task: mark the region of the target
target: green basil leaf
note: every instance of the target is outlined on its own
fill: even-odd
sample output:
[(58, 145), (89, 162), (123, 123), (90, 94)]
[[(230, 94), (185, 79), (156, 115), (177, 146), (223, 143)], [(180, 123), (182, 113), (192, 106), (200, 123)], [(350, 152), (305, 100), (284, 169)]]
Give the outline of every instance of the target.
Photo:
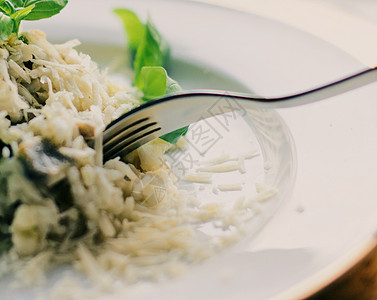
[(131, 51), (135, 52), (141, 43), (144, 37), (145, 26), (140, 20), (136, 14), (130, 10), (124, 9), (119, 8), (114, 10), (114, 13), (117, 14), (123, 23), (124, 29), (126, 33), (128, 40), (128, 45)]
[(15, 12), (10, 15), (10, 16), (12, 19), (21, 21), (22, 20), (33, 10), (34, 6), (35, 5), (31, 5), (21, 9), (16, 9)]
[(14, 25), (13, 26), (13, 31), (14, 33), (18, 33), (21, 20), (22, 20), (31, 12), (34, 7), (34, 5), (30, 5), (25, 8), (21, 9), (16, 9), (14, 13), (10, 15), (10, 17), (13, 21)]
[(141, 69), (139, 78), (135, 85), (138, 89), (142, 91), (144, 95), (143, 99), (147, 101), (160, 97), (164, 95), (166, 91), (167, 81), (167, 74), (164, 68), (157, 66), (152, 67), (144, 67)]
[(134, 62), (135, 82), (137, 82), (141, 69), (146, 66), (162, 66), (163, 64), (162, 53), (159, 46), (159, 41), (155, 37), (150, 29), (150, 26), (146, 26), (143, 39), (137, 50)]
[(18, 33), (18, 28), (20, 25), (21, 20), (22, 20), (33, 10), (34, 6), (33, 4), (24, 8), (20, 8), (16, 9), (16, 11), (12, 14), (10, 16), (11, 19), (15, 20), (15, 21), (17, 24), (17, 31)]
[[(143, 67), (141, 70), (138, 82), (138, 85), (135, 86), (144, 93), (143, 99), (147, 101), (152, 100), (165, 95), (176, 92), (181, 91), (179, 84), (168, 76), (166, 70), (162, 67)], [(174, 145), (182, 135), (183, 136), (188, 132), (188, 126), (176, 130), (160, 137), (162, 139)]]
[(180, 137), (185, 136), (189, 128), (188, 126), (185, 127), (181, 128), (169, 133), (162, 136), (160, 138), (172, 144), (176, 144)]
[(162, 37), (157, 29), (153, 23), (151, 19), (148, 19), (146, 25), (146, 30), (149, 31), (151, 36), (157, 43), (161, 54), (162, 62), (161, 67), (162, 65), (165, 69), (167, 66), (170, 55), (170, 48), (166, 40)]
[(15, 7), (10, 2), (5, 0), (1, 0), (0, 3), (0, 11), (6, 15), (9, 16), (15, 12)]
[(15, 33), (15, 28), (16, 26), (14, 20), (10, 19), (8, 16), (4, 15), (3, 14), (0, 18), (0, 39), (2, 40), (6, 40), (14, 31)]
[[(23, 20), (37, 20), (41, 19), (48, 18), (58, 13), (65, 7), (69, 0), (0, 0), (0, 12), (4, 14), (1, 17), (0, 33), (1, 39), (7, 39), (9, 35), (13, 33), (17, 35), (19, 30), (20, 22)], [(9, 16), (10, 21), (2, 17)]]
[(148, 67), (149, 66), (141, 68), (139, 79), (136, 83), (135, 86), (144, 93), (144, 100), (152, 100), (161, 97), (161, 96), (181, 91), (182, 90), (178, 83), (172, 79), (168, 76), (166, 70), (162, 67), (156, 66)]
[[(177, 82), (171, 79), (164, 68), (166, 65), (170, 54), (170, 50), (168, 45), (149, 18), (144, 26), (139, 19), (132, 11), (119, 9), (114, 12), (121, 17), (128, 38), (130, 51), (136, 51), (134, 58), (133, 64), (135, 75), (134, 80), (134, 84), (144, 95), (143, 99), (149, 101), (160, 97), (164, 95), (180, 91), (181, 89)], [(171, 143), (176, 143), (179, 138), (187, 133), (188, 127), (184, 127), (162, 136), (161, 138)]]
[(142, 42), (138, 46), (134, 62), (135, 80), (136, 82), (142, 67), (147, 66), (165, 66), (167, 62), (170, 50), (165, 40), (161, 36), (155, 27), (149, 19), (145, 26), (145, 30)]
[(25, 20), (38, 20), (51, 17), (57, 14), (67, 5), (68, 1), (69, 0), (32, 0), (28, 1), (25, 1), (25, 6), (27, 6), (34, 5), (34, 9), (23, 19)]
[(19, 7), (27, 6), (28, 4), (23, 3), (27, 1), (23, 0), (6, 0), (9, 2), (16, 8)]

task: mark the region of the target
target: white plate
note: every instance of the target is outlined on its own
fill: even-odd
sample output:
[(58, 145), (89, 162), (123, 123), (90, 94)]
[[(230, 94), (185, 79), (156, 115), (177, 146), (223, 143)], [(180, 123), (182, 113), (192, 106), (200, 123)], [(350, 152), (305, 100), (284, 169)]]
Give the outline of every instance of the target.
[[(283, 109), (278, 111), (291, 131), (297, 152), (297, 178), (292, 198), (283, 205), (268, 224), (248, 243), (244, 243), (194, 268), (179, 278), (159, 284), (135, 286), (124, 294), (136, 299), (235, 299), (298, 298), (309, 294), (349, 267), (369, 249), (376, 228), (377, 194), (376, 184), (377, 180), (377, 134), (376, 102), (377, 84), (324, 101), (296, 108)], [(248, 90), (267, 96), (290, 93), (332, 80), (363, 68), (358, 62), (340, 50), (316, 38), (284, 25), (260, 17), (226, 9), (183, 1), (147, 1), (101, 1), (78, 0), (70, 2), (67, 8), (59, 15), (50, 20), (42, 21), (37, 26), (46, 31), (50, 39), (61, 40), (76, 38), (86, 42), (114, 45), (122, 45), (124, 41), (121, 25), (111, 13), (111, 7), (130, 7), (144, 17), (149, 12), (157, 26), (172, 46), (172, 54), (176, 63), (171, 65), (171, 76), (178, 80), (186, 88), (214, 88)], [(208, 75), (202, 70), (212, 70)], [(36, 23), (24, 27), (35, 27)]]

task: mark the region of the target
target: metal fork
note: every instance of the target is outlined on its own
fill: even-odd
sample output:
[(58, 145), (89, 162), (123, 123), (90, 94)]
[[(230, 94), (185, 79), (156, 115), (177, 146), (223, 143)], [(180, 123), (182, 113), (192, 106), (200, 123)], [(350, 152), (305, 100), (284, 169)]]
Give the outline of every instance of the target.
[(271, 98), (255, 97), (249, 94), (240, 93), (215, 90), (192, 90), (168, 95), (152, 101), (147, 102), (132, 110), (126, 113), (108, 125), (103, 133), (103, 157), (104, 161), (120, 156), (122, 157), (146, 143), (163, 135), (202, 119), (222, 113), (221, 111), (208, 113), (209, 108), (213, 107), (220, 98), (225, 97), (239, 104), (233, 106), (234, 111), (240, 107), (249, 108), (282, 108), (296, 106), (332, 97), (344, 93), (371, 83), (377, 81), (377, 67), (362, 71), (337, 81), (299, 93), (281, 97)]

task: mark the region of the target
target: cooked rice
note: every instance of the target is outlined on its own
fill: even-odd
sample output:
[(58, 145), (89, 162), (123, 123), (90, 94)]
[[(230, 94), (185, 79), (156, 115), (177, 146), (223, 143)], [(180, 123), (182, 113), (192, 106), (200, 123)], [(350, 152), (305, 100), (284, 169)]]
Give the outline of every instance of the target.
[[(261, 202), (273, 196), (276, 191), (261, 186), (256, 199), (240, 199), (231, 211), (218, 203), (202, 204), (187, 192), (177, 188), (175, 177), (163, 161), (163, 155), (170, 145), (162, 140), (156, 140), (138, 149), (129, 159), (135, 164), (126, 163), (117, 158), (102, 164), (101, 153), (89, 147), (87, 141), (100, 135), (107, 124), (125, 112), (140, 104), (138, 92), (134, 89), (113, 84), (107, 75), (86, 55), (78, 52), (73, 48), (79, 44), (77, 40), (58, 45), (50, 44), (42, 32), (33, 30), (23, 34), (24, 41), (14, 38), (0, 43), (0, 140), (9, 145), (2, 150), (3, 158), (0, 169), (0, 182), (4, 187), (0, 193), (0, 218), (11, 204), (18, 203), (9, 231), (11, 235), (12, 248), (4, 254), (0, 263), (0, 273), (12, 272), (27, 284), (42, 283), (45, 269), (57, 264), (70, 263), (103, 288), (110, 288), (116, 278), (129, 282), (145, 279), (163, 278), (178, 275), (192, 263), (204, 260), (239, 238), (242, 228), (241, 224), (250, 218), (250, 212), (256, 212), (256, 202)], [(201, 167), (199, 171), (214, 172), (245, 171), (244, 159), (256, 154), (249, 153), (236, 161), (226, 156)], [(43, 177), (43, 187), (37, 184), (39, 179), (25, 173), (25, 162), (34, 168), (39, 167), (48, 174)], [(200, 229), (203, 223), (211, 222), (223, 230), (216, 236), (205, 235)], [(188, 181), (210, 182), (212, 177), (206, 173), (186, 176)], [(56, 148), (55, 161), (43, 156), (43, 147)], [(221, 190), (238, 189), (239, 185), (217, 186)], [(239, 229), (230, 234), (230, 226)], [(60, 187), (63, 191), (58, 195), (54, 194)], [(57, 201), (67, 201), (68, 206)]]
[(230, 184), (221, 184), (217, 185), (217, 188), (221, 191), (238, 191), (242, 190), (243, 186), (243, 184), (241, 183), (234, 183)]

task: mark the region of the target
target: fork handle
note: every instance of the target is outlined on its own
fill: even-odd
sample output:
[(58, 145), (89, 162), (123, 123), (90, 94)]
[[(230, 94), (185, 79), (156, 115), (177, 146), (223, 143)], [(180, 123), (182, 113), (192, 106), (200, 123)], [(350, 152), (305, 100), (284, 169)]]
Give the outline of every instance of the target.
[(119, 118), (108, 125), (105, 131), (105, 136), (113, 136), (112, 132), (120, 132), (117, 125), (121, 125), (122, 120), (128, 119), (126, 123), (130, 123), (145, 118), (155, 117), (159, 123), (163, 123), (159, 134), (162, 135), (189, 124), (198, 121), (198, 118), (204, 118), (213, 116), (213, 112), (208, 113), (212, 106), (223, 97), (231, 98), (235, 100), (241, 100), (241, 105), (257, 108), (283, 108), (296, 106), (306, 104), (325, 99), (356, 89), (373, 82), (377, 81), (377, 68), (374, 68), (365, 70), (331, 83), (306, 91), (287, 96), (271, 98), (255, 97), (244, 93), (230, 92), (215, 90), (191, 90), (168, 95), (146, 103), (126, 113)]
[(230, 92), (215, 90), (191, 90), (165, 96), (157, 100), (158, 102), (163, 101), (169, 101), (173, 99), (191, 97), (228, 97), (240, 100), (244, 100), (259, 103), (257, 107), (264, 108), (284, 108), (297, 106), (306, 104), (333, 97), (361, 87), (377, 81), (377, 67), (364, 70), (341, 79), (312, 89), (290, 95), (279, 97), (273, 97), (269, 98), (254, 96), (246, 93)]
[(124, 152), (126, 153), (153, 139), (205, 118), (237, 110), (244, 112), (248, 109), (277, 108), (291, 107), (305, 104), (324, 99), (344, 93), (371, 83), (377, 81), (377, 68), (362, 71), (351, 76), (311, 90), (287, 96), (271, 98), (255, 97), (248, 94), (211, 90), (194, 90), (168, 95), (163, 97), (146, 103), (126, 113), (116, 120), (111, 123), (106, 129), (103, 135), (104, 152), (112, 151), (104, 157), (112, 157)]

